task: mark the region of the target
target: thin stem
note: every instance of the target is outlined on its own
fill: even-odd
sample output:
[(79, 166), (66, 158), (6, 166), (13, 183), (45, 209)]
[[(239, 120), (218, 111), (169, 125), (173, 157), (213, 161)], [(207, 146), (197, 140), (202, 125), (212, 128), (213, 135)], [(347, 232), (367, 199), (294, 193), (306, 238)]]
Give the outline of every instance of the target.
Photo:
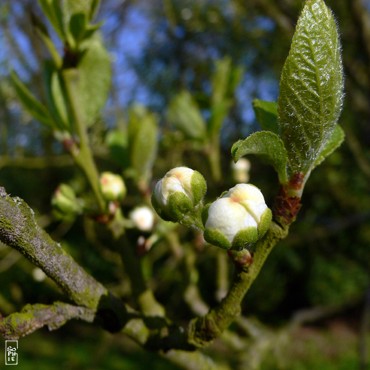
[(277, 242), (286, 237), (288, 230), (287, 228), (283, 229), (280, 226), (273, 222), (268, 232), (256, 245), (256, 251), (253, 258), (253, 262), (248, 268), (239, 270), (234, 280), (232, 287), (227, 295), (218, 306), (210, 310), (207, 315), (201, 318), (197, 318), (191, 321), (188, 330), (189, 342), (198, 347), (203, 347), (222, 333), (240, 313), (242, 300), (254, 281), (257, 277), (268, 256)]

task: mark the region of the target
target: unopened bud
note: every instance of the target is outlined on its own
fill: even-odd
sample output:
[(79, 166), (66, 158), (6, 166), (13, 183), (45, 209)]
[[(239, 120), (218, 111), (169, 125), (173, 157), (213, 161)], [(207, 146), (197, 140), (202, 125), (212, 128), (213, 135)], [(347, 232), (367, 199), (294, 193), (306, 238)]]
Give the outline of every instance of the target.
[(156, 185), (152, 197), (152, 202), (153, 206), (159, 215), (164, 219), (168, 221), (181, 222), (186, 215), (190, 214), (194, 211), (195, 207), (201, 204), (207, 188), (205, 179), (199, 172), (186, 167), (178, 167), (169, 171)]
[(234, 180), (238, 183), (246, 183), (249, 181), (250, 175), (249, 177), (249, 173), (251, 166), (251, 164), (249, 160), (245, 158), (240, 158), (236, 163), (232, 162), (231, 167), (232, 165), (232, 169)]
[(137, 229), (141, 230), (142, 231), (148, 231), (152, 230), (154, 222), (154, 216), (153, 212), (149, 207), (145, 206), (139, 206), (141, 207), (136, 207), (130, 214), (130, 218), (133, 222)]
[(238, 184), (211, 204), (204, 209), (203, 216), (203, 220), (205, 228), (204, 235), (205, 240), (211, 244), (228, 249), (240, 249), (254, 243), (264, 235), (268, 229), (271, 221), (272, 215), (271, 211), (265, 203), (264, 197), (259, 189), (253, 185), (249, 184)]
[(73, 189), (69, 185), (65, 184), (60, 184), (54, 193), (51, 203), (52, 203), (54, 213), (58, 218), (63, 219), (73, 219), (76, 215), (81, 213), (83, 208), (82, 205), (81, 200), (77, 198)]
[(114, 201), (123, 199), (126, 194), (126, 187), (124, 182), (121, 176), (114, 174), (110, 172), (103, 172), (100, 177), (100, 183), (101, 191), (105, 200), (110, 201)]

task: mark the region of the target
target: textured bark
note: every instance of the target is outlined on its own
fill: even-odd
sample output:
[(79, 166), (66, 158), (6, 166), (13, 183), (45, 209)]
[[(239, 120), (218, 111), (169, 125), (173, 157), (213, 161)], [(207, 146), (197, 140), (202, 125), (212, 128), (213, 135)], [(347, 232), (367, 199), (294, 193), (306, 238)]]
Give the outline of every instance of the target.
[(46, 325), (51, 330), (57, 329), (66, 323), (69, 319), (81, 319), (88, 322), (92, 322), (95, 317), (95, 311), (84, 307), (80, 307), (60, 302), (56, 302), (52, 305), (42, 305), (44, 304), (26, 305), (21, 312), (17, 312), (10, 315), (5, 318), (0, 318), (0, 332), (5, 339), (18, 339), (29, 334)]
[(110, 331), (120, 330), (123, 325), (125, 311), (124, 306), (120, 300), (109, 293), (107, 289), (90, 275), (56, 242), (42, 229), (37, 225), (33, 210), (21, 199), (17, 197), (12, 197), (7, 194), (4, 188), (0, 187), (0, 241), (17, 250), (35, 265), (40, 268), (61, 287), (71, 300), (77, 304), (96, 311), (98, 319), (102, 316), (102, 324)]

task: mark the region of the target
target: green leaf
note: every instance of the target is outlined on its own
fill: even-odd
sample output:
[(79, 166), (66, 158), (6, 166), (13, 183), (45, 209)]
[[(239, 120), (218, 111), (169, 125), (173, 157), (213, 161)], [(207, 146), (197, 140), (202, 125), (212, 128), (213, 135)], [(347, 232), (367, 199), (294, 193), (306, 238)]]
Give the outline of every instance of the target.
[(69, 30), (72, 36), (76, 43), (80, 42), (84, 37), (86, 31), (87, 23), (86, 15), (83, 13), (77, 13), (72, 15), (69, 24)]
[(108, 95), (111, 83), (111, 60), (107, 51), (98, 37), (96, 37), (88, 43), (88, 48), (77, 67), (79, 76), (78, 87), (78, 91), (81, 114), (83, 121), (88, 126), (94, 124), (101, 110), (104, 106), (108, 97)]
[(177, 128), (185, 134), (188, 138), (192, 139), (203, 140), (206, 135), (206, 125), (198, 106), (188, 91), (182, 91), (174, 97), (170, 103), (167, 115), (168, 120)]
[(253, 107), (257, 120), (262, 128), (263, 130), (267, 130), (276, 133), (274, 134), (279, 134), (279, 130), (277, 112), (277, 103), (275, 102), (259, 100), (260, 99), (253, 99)]
[(331, 154), (341, 145), (344, 140), (345, 136), (345, 134), (342, 128), (338, 125), (337, 124), (331, 136), (317, 158), (314, 164), (314, 167), (317, 167), (319, 165)]
[(62, 59), (58, 52), (58, 51), (51, 38), (45, 25), (41, 20), (40, 18), (35, 15), (36, 14), (31, 13), (31, 18), (32, 24), (35, 28), (36, 29), (38, 34), (43, 41), (49, 52), (56, 66), (61, 67), (62, 65)]
[(211, 108), (211, 118), (209, 123), (208, 132), (212, 135), (218, 134), (222, 126), (223, 121), (227, 115), (232, 103), (236, 87), (240, 82), (242, 76), (243, 70), (241, 67), (234, 67), (230, 57), (226, 57), (217, 61), (216, 62), (215, 70), (212, 76), (212, 85)]
[(71, 131), (67, 110), (65, 102), (65, 97), (62, 90), (60, 78), (60, 74), (57, 68), (50, 62), (46, 62), (44, 65), (44, 73), (46, 88), (46, 93), (48, 108), (50, 113), (53, 117), (55, 123), (61, 131), (65, 130), (69, 132)]
[(323, 0), (307, 0), (297, 24), (290, 51), (283, 68), (280, 84), (280, 95), (278, 101), (278, 111), (281, 136), (288, 152), (289, 168), (292, 173), (302, 172), (306, 173), (310, 171), (332, 134), (340, 114), (343, 96), (343, 75), (339, 40), (336, 24), (331, 12), (326, 6)]
[(114, 130), (109, 130), (108, 134), (107, 134), (105, 142), (108, 147), (110, 152), (110, 156), (119, 164), (123, 167), (128, 167), (129, 164), (128, 151), (127, 134), (121, 130), (116, 129)]
[(65, 39), (65, 26), (64, 15), (61, 6), (61, 0), (38, 0), (40, 6), (43, 12), (60, 38), (64, 41)]
[(99, 5), (100, 1), (94, 0), (65, 0), (65, 12), (71, 16), (77, 13), (81, 13), (85, 14), (87, 19), (91, 20), (96, 12), (97, 9)]
[(156, 117), (154, 114), (148, 111), (143, 106), (135, 106), (130, 111), (128, 130), (128, 143), (131, 169), (133, 170), (133, 174), (136, 179), (141, 182), (142, 181), (147, 182), (151, 176), (151, 170), (157, 153), (158, 139), (158, 125)]
[(15, 72), (11, 72), (11, 79), (18, 97), (24, 107), (35, 119), (44, 124), (48, 126), (53, 127), (53, 121), (47, 109), (43, 104), (38, 101), (26, 86), (19, 78)]
[(245, 139), (237, 141), (232, 147), (231, 152), (235, 162), (239, 160), (243, 156), (249, 154), (254, 154), (261, 157), (273, 166), (278, 175), (280, 183), (283, 184), (288, 181), (287, 169), (288, 159), (287, 152), (281, 139), (275, 133), (268, 131), (260, 131), (252, 134)]

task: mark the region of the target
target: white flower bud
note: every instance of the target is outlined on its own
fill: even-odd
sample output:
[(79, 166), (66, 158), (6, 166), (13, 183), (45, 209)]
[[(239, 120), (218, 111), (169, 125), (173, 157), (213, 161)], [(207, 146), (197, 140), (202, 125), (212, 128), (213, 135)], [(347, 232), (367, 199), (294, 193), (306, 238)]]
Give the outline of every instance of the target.
[(100, 177), (100, 185), (102, 194), (105, 200), (109, 201), (122, 200), (126, 194), (126, 187), (124, 182), (121, 176), (114, 174), (110, 172), (103, 172)]
[(214, 202), (205, 208), (203, 216), (203, 220), (205, 228), (204, 237), (210, 243), (226, 249), (232, 248), (239, 249), (245, 247), (246, 245), (254, 243), (263, 236), (268, 229), (271, 221), (272, 215), (271, 211), (265, 203), (263, 195), (259, 189), (253, 185), (249, 184), (238, 184), (220, 197)]
[(251, 164), (249, 160), (245, 158), (240, 158), (236, 163), (232, 162), (231, 167), (232, 165), (233, 176), (235, 181), (239, 183), (247, 183), (249, 180), (249, 173), (251, 166)]
[(47, 277), (45, 273), (39, 268), (34, 268), (32, 271), (32, 276), (35, 281), (40, 282), (44, 281), (46, 278)]
[(154, 216), (153, 212), (149, 207), (145, 206), (139, 206), (141, 207), (136, 207), (130, 214), (130, 218), (134, 224), (139, 230), (144, 231), (148, 231), (152, 230), (154, 222)]
[(159, 215), (164, 219), (168, 221), (178, 222), (182, 220), (186, 214), (190, 213), (202, 200), (206, 191), (206, 183), (204, 177), (198, 172), (186, 167), (176, 167), (168, 172), (156, 185), (152, 197), (152, 202), (153, 206)]

